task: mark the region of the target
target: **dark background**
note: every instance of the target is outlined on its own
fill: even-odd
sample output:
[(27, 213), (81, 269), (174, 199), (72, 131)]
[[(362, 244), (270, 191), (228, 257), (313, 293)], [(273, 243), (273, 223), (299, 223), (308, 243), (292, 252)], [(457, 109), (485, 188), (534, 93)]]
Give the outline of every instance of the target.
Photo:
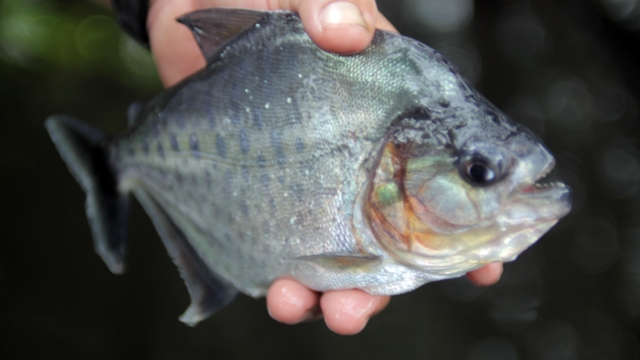
[(557, 359), (636, 359), (640, 357), (640, 167), (638, 102), (640, 93), (640, 2), (633, 0), (539, 0), (533, 1), (465, 0), (427, 0), (379, 1), (380, 9), (402, 33), (421, 40), (445, 54), (495, 104), (539, 134), (557, 158), (557, 168), (552, 175), (573, 187), (574, 211), (514, 262), (506, 264), (503, 278), (495, 287), (477, 288), (463, 278), (429, 284), (408, 294), (394, 297), (388, 309), (373, 319), (360, 335), (349, 337), (335, 335), (320, 321), (293, 326), (281, 325), (268, 317), (264, 300), (241, 296), (227, 308), (192, 329), (176, 320), (189, 303), (187, 292), (146, 215), (136, 203), (132, 210), (128, 273), (114, 277), (93, 250), (83, 206), (85, 197), (63, 164), (43, 128), (43, 120), (52, 113), (69, 113), (113, 134), (126, 129), (125, 113), (129, 102), (148, 99), (162, 89), (147, 52), (122, 35), (108, 10), (87, 1), (0, 0), (0, 235), (0, 359), (64, 358), (69, 359), (258, 359), (303, 357), (309, 359)]

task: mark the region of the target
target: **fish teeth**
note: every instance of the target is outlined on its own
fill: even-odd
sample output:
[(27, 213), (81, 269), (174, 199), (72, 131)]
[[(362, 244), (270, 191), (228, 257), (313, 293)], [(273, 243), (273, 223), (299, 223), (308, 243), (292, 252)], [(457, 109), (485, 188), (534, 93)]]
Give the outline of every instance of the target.
[(538, 189), (554, 188), (561, 187), (565, 187), (565, 185), (561, 182), (552, 182), (550, 183), (534, 183), (533, 186)]

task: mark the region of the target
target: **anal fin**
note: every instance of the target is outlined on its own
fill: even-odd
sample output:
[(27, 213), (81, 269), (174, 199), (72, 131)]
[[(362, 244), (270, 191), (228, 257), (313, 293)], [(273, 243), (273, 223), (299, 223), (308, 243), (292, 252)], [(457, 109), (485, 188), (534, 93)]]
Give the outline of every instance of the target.
[(170, 256), (178, 268), (190, 294), (191, 304), (185, 312), (180, 316), (180, 320), (189, 326), (193, 326), (210, 316), (228, 304), (234, 299), (238, 292), (232, 284), (218, 276), (212, 271), (196, 252), (187, 240), (183, 232), (175, 223), (167, 213), (147, 192), (139, 188), (133, 190), (136, 197), (150, 217)]

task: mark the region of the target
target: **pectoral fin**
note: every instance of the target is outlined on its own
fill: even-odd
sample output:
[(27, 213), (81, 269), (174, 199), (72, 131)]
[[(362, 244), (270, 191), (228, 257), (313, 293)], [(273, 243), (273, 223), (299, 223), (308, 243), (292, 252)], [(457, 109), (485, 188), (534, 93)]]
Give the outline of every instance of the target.
[(133, 192), (152, 220), (170, 256), (178, 268), (187, 288), (191, 298), (191, 304), (184, 314), (180, 316), (180, 320), (190, 326), (194, 326), (200, 321), (205, 319), (231, 302), (237, 294), (237, 289), (230, 283), (215, 274), (200, 257), (189, 243), (182, 231), (171, 218), (149, 194), (140, 188), (136, 188)]
[(298, 260), (310, 262), (331, 272), (339, 271), (342, 272), (363, 272), (367, 273), (382, 264), (381, 258), (376, 256), (370, 255), (333, 254), (324, 254), (320, 255), (314, 255), (295, 258)]
[(145, 104), (141, 102), (134, 102), (128, 107), (127, 114), (127, 122), (128, 128), (130, 128), (142, 121), (141, 116), (142, 115), (145, 108)]

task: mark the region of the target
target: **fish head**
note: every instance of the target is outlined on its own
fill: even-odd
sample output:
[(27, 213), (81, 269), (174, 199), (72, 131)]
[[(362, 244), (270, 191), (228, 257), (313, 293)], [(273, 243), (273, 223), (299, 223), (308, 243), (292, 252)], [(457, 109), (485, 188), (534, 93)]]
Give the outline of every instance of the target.
[(376, 238), (391, 255), (400, 261), (442, 277), (457, 276), (492, 262), (510, 261), (536, 241), (570, 210), (570, 190), (562, 183), (542, 184), (538, 182), (555, 166), (554, 158), (535, 135), (492, 109), (489, 119), (475, 119), (462, 125), (460, 121), (448, 119), (402, 119), (380, 152), (379, 161), (372, 178), (367, 205), (368, 220)]

